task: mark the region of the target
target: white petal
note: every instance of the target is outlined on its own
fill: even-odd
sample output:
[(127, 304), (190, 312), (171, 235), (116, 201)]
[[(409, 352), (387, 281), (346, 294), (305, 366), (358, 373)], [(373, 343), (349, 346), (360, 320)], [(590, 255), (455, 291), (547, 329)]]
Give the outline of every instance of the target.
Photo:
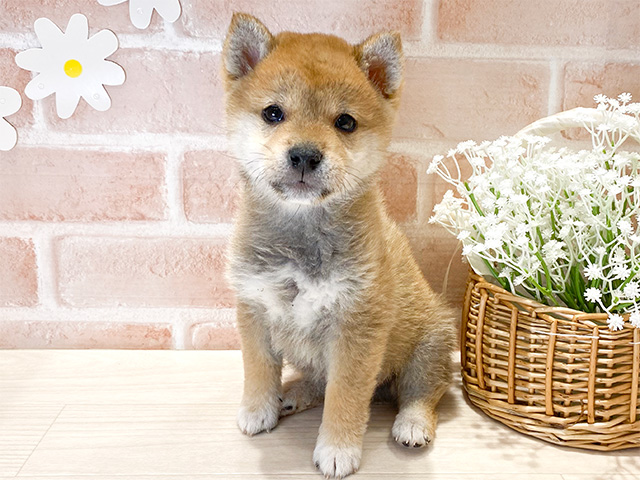
[(136, 28), (141, 29), (146, 29), (150, 24), (153, 11), (153, 6), (150, 2), (142, 0), (130, 0), (130, 17), (133, 24)]
[(8, 87), (0, 86), (0, 117), (3, 117), (11, 115), (19, 111), (22, 105), (22, 99), (19, 93), (15, 89)]
[(101, 30), (90, 38), (87, 43), (89, 48), (92, 50), (92, 55), (99, 56), (102, 60), (114, 53), (118, 48), (118, 39), (114, 32), (107, 30)]
[(111, 6), (123, 3), (128, 0), (98, 0), (98, 2), (100, 5), (107, 6)]
[(88, 35), (89, 31), (88, 26), (88, 21), (87, 17), (82, 14), (74, 14), (69, 20), (65, 34), (70, 40), (80, 41), (84, 41), (88, 39)]
[(60, 118), (65, 119), (69, 118), (75, 111), (77, 107), (80, 98), (80, 94), (72, 89), (62, 89), (56, 92), (56, 107), (57, 113)]
[(158, 12), (162, 17), (165, 20), (172, 23), (176, 21), (180, 16), (181, 12), (181, 8), (179, 0), (168, 0), (164, 1), (158, 0), (156, 3), (155, 7)]
[(7, 121), (0, 118), (0, 151), (9, 151), (16, 145), (17, 141), (17, 132), (15, 128)]
[(34, 28), (37, 36), (42, 46), (51, 45), (55, 45), (63, 40), (64, 36), (61, 30), (49, 19), (43, 17), (36, 20), (34, 24)]
[(46, 63), (46, 55), (43, 49), (39, 48), (32, 48), (17, 54), (15, 58), (16, 64), (23, 69), (37, 72), (41, 72), (45, 67)]
[(92, 93), (86, 94), (83, 93), (83, 97), (87, 102), (91, 106), (95, 109), (99, 111), (104, 111), (108, 110), (111, 106), (111, 100), (105, 89), (99, 84), (93, 91)]
[(104, 61), (98, 66), (96, 66), (96, 79), (100, 84), (113, 86), (122, 85), (126, 78), (124, 69), (119, 65), (110, 61)]
[(56, 91), (57, 83), (52, 75), (47, 73), (43, 73), (30, 81), (25, 89), (25, 95), (32, 100), (40, 100), (52, 94)]

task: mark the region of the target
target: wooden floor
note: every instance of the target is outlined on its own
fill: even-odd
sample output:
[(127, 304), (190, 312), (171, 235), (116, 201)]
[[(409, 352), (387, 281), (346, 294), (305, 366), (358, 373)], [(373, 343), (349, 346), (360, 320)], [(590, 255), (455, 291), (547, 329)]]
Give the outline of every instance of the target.
[[(309, 479), (320, 478), (310, 460), (321, 416), (320, 407), (285, 419), (272, 433), (246, 438), (235, 427), (235, 415), (243, 385), (240, 352), (168, 351), (39, 351), (0, 351), (0, 479), (25, 477), (34, 480), (189, 480), (220, 479), (249, 480)], [(441, 402), (439, 434), (430, 449), (421, 451), (401, 448), (389, 438), (394, 412), (390, 405), (375, 405), (365, 441), (361, 470), (353, 480), (377, 479), (516, 480), (640, 480), (640, 449), (610, 453), (595, 453), (561, 448), (518, 434), (479, 413), (463, 399), (459, 380)]]

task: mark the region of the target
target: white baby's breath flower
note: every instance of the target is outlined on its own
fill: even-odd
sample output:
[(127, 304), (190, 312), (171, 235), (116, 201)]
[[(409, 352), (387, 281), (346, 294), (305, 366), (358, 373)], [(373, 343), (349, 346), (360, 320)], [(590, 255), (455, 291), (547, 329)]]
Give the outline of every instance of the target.
[(459, 240), (464, 240), (470, 237), (471, 233), (469, 231), (465, 230), (462, 230), (458, 233), (457, 238)]
[(503, 210), (509, 202), (508, 198), (504, 196), (502, 196), (496, 200), (496, 206), (499, 210)]
[(610, 314), (607, 321), (609, 327), (611, 331), (619, 331), (624, 329), (624, 319), (621, 315), (617, 314)]
[(613, 262), (618, 263), (624, 262), (626, 258), (626, 254), (624, 250), (624, 249), (619, 246), (617, 246), (613, 248), (613, 250), (611, 256)]
[(484, 158), (477, 156), (473, 156), (469, 158), (469, 163), (474, 167), (479, 168), (481, 169), (486, 167), (486, 164)]
[(632, 326), (637, 327), (635, 328), (640, 328), (640, 311), (636, 310), (630, 314), (629, 320)]
[(600, 289), (594, 287), (590, 287), (585, 290), (585, 299), (590, 302), (596, 302), (600, 300), (602, 296), (602, 293)]
[(427, 172), (428, 174), (432, 174), (436, 172), (439, 166), (442, 162), (444, 158), (442, 155), (437, 155), (433, 157), (432, 162), (430, 162)]
[(631, 282), (625, 286), (623, 290), (624, 296), (625, 298), (633, 300), (634, 299), (638, 297), (640, 297), (640, 285), (636, 282)]
[(601, 94), (596, 94), (593, 99), (596, 103), (601, 104), (607, 103), (607, 98), (605, 95)]
[(588, 280), (594, 280), (603, 278), (601, 269), (598, 265), (592, 264), (590, 264), (585, 268), (584, 273)]
[[(630, 185), (632, 180), (630, 176), (628, 175), (621, 175), (616, 181), (617, 184), (622, 187), (626, 187)], [(626, 166), (625, 165), (625, 161), (621, 161), (617, 168), (622, 167)]]
[(629, 268), (625, 265), (619, 264), (620, 265), (615, 265), (613, 269), (612, 268), (613, 277), (614, 279), (625, 280), (628, 278), (631, 272)]
[(472, 147), (476, 146), (476, 142), (471, 140), (461, 142), (458, 144), (456, 149), (458, 153), (464, 153), (471, 149)]
[(556, 240), (549, 240), (542, 248), (543, 254), (546, 260), (550, 263), (554, 263), (560, 258), (566, 258), (566, 254), (563, 250), (564, 245), (565, 246), (564, 242), (560, 242)]
[(522, 284), (523, 284), (527, 277), (524, 275), (519, 275), (514, 278), (513, 281), (514, 286), (518, 286)]
[(472, 249), (473, 253), (481, 253), (488, 249), (487, 248), (485, 245), (486, 244), (479, 243), (475, 245), (474, 245)]
[(559, 236), (564, 239), (566, 239), (568, 238), (571, 232), (571, 229), (569, 225), (565, 225), (560, 229)]
[(511, 199), (512, 203), (516, 205), (526, 205), (530, 198), (528, 195), (524, 194), (516, 194), (518, 195), (514, 195)]
[(632, 99), (632, 95), (629, 93), (622, 93), (618, 96), (618, 100), (622, 103), (625, 104), (630, 102)]
[(487, 249), (491, 249), (496, 250), (501, 248), (502, 246), (502, 241), (498, 239), (490, 238), (485, 241), (485, 248)]
[(632, 226), (630, 222), (627, 220), (621, 219), (623, 220), (619, 220), (617, 225), (619, 230), (622, 235), (627, 235), (631, 234), (632, 230)]

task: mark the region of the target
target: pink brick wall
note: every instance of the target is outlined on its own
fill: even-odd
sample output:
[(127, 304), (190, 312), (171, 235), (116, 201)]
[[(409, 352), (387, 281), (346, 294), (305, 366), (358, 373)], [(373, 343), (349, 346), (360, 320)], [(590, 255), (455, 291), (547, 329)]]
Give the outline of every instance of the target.
[[(23, 110), (8, 119), (19, 128), (20, 142), (14, 150), (0, 153), (0, 348), (237, 348), (233, 298), (224, 281), (224, 254), (235, 209), (237, 179), (225, 138), (220, 66), (221, 43), (233, 10), (256, 13), (270, 28), (335, 33), (355, 42), (380, 29), (398, 29), (403, 35), (407, 57), (406, 86), (382, 183), (391, 213), (407, 232), (424, 273), (437, 290), (441, 290), (446, 268), (457, 242), (426, 221), (446, 187), (424, 171), (431, 157), (468, 138), (482, 140), (513, 133), (533, 120), (565, 108), (590, 104), (594, 93), (614, 95), (627, 90), (640, 100), (640, 2), (636, 0), (279, 0), (182, 0), (183, 16), (174, 24), (166, 24), (155, 15), (149, 30), (138, 31), (127, 18), (128, 4), (105, 8), (94, 0), (0, 0), (0, 82), (22, 92), (31, 75), (14, 64), (15, 52), (38, 45), (31, 26), (36, 18), (46, 15), (63, 27), (72, 13), (85, 12), (94, 31), (109, 27), (119, 35), (121, 48), (112, 58), (127, 70), (126, 84), (109, 88), (114, 107), (102, 114), (82, 104), (72, 118), (61, 121), (55, 114), (52, 97), (37, 103), (24, 98)], [(459, 303), (467, 268), (455, 256), (447, 290), (452, 301)]]

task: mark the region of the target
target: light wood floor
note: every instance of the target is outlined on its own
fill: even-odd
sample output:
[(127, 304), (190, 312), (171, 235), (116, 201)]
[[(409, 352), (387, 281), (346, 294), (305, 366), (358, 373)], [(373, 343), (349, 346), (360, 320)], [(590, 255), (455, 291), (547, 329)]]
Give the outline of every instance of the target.
[[(314, 469), (311, 458), (321, 415), (319, 408), (284, 419), (275, 431), (247, 439), (235, 427), (235, 415), (243, 384), (240, 352), (166, 351), (39, 351), (0, 351), (0, 479), (28, 477), (32, 480), (185, 480), (222, 479), (245, 480), (285, 480), (322, 478)], [(640, 449), (610, 453), (595, 453), (561, 448), (518, 434), (479, 413), (464, 400), (458, 381), (441, 402), (439, 434), (430, 449), (422, 451), (405, 449), (394, 444), (389, 433), (395, 412), (388, 405), (375, 405), (366, 437), (361, 470), (353, 479), (504, 480), (640, 480)]]

